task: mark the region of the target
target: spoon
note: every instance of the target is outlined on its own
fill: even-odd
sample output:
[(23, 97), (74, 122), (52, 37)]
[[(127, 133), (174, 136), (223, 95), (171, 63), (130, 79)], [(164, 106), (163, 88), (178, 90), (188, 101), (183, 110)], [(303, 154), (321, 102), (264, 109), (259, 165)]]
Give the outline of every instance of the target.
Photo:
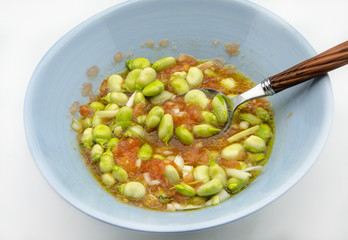
[(247, 101), (262, 97), (271, 96), (284, 90), (309, 80), (315, 77), (323, 75), (330, 71), (345, 65), (348, 64), (348, 40), (322, 53), (304, 61), (282, 72), (267, 78), (249, 90), (235, 97), (231, 98), (227, 97), (226, 95), (215, 89), (206, 88), (198, 89), (213, 97), (218, 94), (219, 94), (223, 97), (227, 104), (228, 112), (228, 120), (223, 130), (226, 131), (229, 127), (232, 121), (233, 115), (238, 106)]

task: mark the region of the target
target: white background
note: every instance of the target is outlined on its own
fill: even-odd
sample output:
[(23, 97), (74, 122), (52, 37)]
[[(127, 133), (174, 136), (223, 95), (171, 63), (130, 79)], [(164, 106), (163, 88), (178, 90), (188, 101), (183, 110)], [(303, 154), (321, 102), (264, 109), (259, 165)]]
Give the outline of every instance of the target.
[[(48, 184), (35, 165), (26, 142), (23, 121), (23, 105), (26, 88), (33, 70), (45, 53), (60, 37), (87, 18), (119, 2), (115, 0), (61, 0), (57, 1), (47, 0), (0, 0), (0, 216), (0, 240), (17, 239), (23, 240), (58, 239), (91, 239), (95, 240), (112, 239), (253, 239), (263, 240), (318, 239), (348, 239), (348, 104), (348, 66), (329, 73), (332, 82), (335, 105), (333, 124), (327, 143), (319, 158), (306, 176), (288, 192), (276, 201), (254, 214), (236, 222), (208, 230), (190, 233), (170, 234), (158, 234), (144, 233), (122, 229), (97, 221), (76, 209), (60, 197)], [(348, 39), (348, 1), (342, 0), (319, 1), (315, 0), (294, 0), (290, 1), (270, 0), (253, 0), (258, 4), (272, 11), (290, 23), (310, 42), (318, 53)]]

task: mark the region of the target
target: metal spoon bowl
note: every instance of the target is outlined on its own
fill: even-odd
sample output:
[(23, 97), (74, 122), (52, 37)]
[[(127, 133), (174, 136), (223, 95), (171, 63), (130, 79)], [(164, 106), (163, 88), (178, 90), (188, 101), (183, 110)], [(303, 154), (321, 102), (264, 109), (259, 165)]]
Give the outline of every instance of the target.
[(228, 110), (228, 120), (226, 123), (222, 132), (226, 131), (229, 127), (232, 121), (233, 115), (236, 109), (243, 103), (254, 99), (273, 95), (281, 91), (299, 84), (324, 74), (330, 71), (345, 65), (348, 64), (348, 40), (322, 53), (304, 61), (278, 74), (267, 78), (263, 81), (247, 91), (235, 97), (231, 98), (227, 97), (226, 95), (217, 90), (209, 88), (203, 88), (199, 89), (207, 94), (208, 96), (213, 97), (218, 94), (219, 94), (225, 99)]

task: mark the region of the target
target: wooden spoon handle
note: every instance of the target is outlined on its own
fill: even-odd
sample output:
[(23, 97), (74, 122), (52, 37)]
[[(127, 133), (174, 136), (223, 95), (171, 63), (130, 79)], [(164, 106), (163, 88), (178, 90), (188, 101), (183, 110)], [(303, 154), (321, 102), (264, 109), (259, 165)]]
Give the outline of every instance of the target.
[(324, 74), (330, 71), (340, 67), (344, 65), (348, 64), (348, 40), (316, 56), (306, 60), (284, 71), (269, 78), (271, 86), (275, 93), (277, 93), (283, 90)]

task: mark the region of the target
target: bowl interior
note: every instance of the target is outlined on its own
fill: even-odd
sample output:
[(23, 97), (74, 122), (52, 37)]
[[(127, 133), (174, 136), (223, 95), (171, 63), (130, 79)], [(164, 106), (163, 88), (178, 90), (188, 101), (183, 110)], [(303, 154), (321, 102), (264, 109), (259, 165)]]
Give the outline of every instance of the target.
[[(27, 138), (33, 157), (45, 177), (54, 189), (66, 200), (84, 212), (100, 220), (119, 226), (139, 230), (159, 232), (171, 232), (197, 230), (215, 226), (236, 220), (261, 208), (283, 194), (301, 178), (315, 161), (325, 142), (331, 125), (333, 100), (329, 79), (326, 75), (317, 81), (312, 81), (282, 92), (270, 98), (276, 113), (276, 137), (271, 157), (263, 172), (250, 186), (234, 197), (217, 206), (195, 211), (171, 213), (158, 212), (132, 207), (118, 202), (99, 185), (84, 165), (79, 153), (75, 139), (75, 134), (70, 128), (72, 118), (69, 113), (69, 108), (75, 100), (85, 103), (89, 100), (80, 96), (83, 82), (92, 82), (96, 90), (100, 83), (108, 74), (122, 71), (125, 67), (125, 60), (113, 65), (113, 55), (120, 50), (124, 56), (131, 53), (133, 57), (143, 57), (154, 60), (168, 56), (177, 56), (182, 52), (200, 59), (223, 58), (229, 63), (233, 64), (256, 82), (262, 81), (264, 77), (273, 75), (315, 54), (310, 45), (288, 24), (270, 12), (254, 4), (244, 1), (177, 0), (177, 1), (149, 0), (151, 1), (129, 1), (110, 8), (84, 22), (68, 33), (49, 50), (36, 69), (29, 84), (25, 101), (25, 126)], [(224, 46), (225, 42), (241, 42), (239, 56), (227, 57)], [(170, 45), (165, 48), (149, 48), (140, 45), (148, 40), (153, 40), (156, 45), (163, 38), (170, 39)], [(96, 64), (100, 69), (100, 75), (94, 80), (87, 80), (86, 70)], [(218, 40), (220, 44), (213, 44), (213, 40)]]

